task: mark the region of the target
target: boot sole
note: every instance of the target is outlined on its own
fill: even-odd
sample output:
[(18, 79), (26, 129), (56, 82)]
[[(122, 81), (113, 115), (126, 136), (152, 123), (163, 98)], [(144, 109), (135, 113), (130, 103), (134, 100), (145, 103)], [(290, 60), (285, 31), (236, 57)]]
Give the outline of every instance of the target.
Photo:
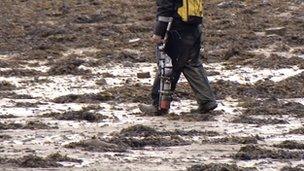
[(209, 108), (202, 111), (202, 114), (208, 113), (208, 112), (212, 111), (218, 107), (217, 103), (216, 105), (212, 106)]
[(168, 110), (154, 110), (146, 109), (145, 107), (140, 105), (139, 108), (139, 110), (143, 113), (153, 116), (163, 116), (167, 114), (168, 114)]
[(214, 104), (216, 105), (210, 107), (206, 109), (206, 108), (202, 110), (198, 111), (197, 110), (191, 111), (190, 112), (195, 115), (204, 114), (205, 114), (217, 108), (218, 106), (218, 104)]

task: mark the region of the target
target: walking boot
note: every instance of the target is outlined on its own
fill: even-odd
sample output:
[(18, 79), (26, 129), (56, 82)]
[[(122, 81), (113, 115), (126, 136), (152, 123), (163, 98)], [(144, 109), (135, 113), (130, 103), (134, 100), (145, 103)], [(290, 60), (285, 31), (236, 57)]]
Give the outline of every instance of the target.
[(191, 113), (196, 114), (204, 114), (209, 112), (215, 109), (215, 107), (216, 109), (218, 105), (216, 101), (210, 101), (212, 102), (208, 102), (204, 104), (200, 105), (199, 106), (198, 108), (193, 110), (193, 109), (190, 111)]
[(166, 110), (158, 110), (158, 107), (153, 105), (139, 104), (139, 108), (141, 112), (147, 114), (147, 115), (158, 116), (164, 115), (168, 113), (168, 111)]

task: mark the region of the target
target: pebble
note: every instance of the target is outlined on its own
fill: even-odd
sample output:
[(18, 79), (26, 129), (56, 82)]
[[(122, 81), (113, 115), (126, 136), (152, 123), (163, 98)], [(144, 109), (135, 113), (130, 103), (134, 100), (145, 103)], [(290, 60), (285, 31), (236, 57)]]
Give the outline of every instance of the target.
[(143, 79), (144, 78), (151, 78), (151, 76), (150, 72), (145, 72), (141, 73), (137, 73), (137, 78)]
[(269, 28), (265, 30), (266, 34), (269, 35), (275, 35), (284, 36), (286, 32), (287, 28), (286, 30), (286, 27), (272, 27), (274, 28)]

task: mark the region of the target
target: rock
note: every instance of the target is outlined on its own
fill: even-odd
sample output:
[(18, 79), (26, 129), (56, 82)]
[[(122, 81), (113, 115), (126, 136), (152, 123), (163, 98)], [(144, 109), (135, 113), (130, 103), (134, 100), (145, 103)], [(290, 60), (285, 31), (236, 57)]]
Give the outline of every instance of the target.
[(150, 72), (144, 72), (142, 73), (137, 73), (137, 78), (143, 79), (146, 78), (151, 78)]
[(16, 89), (16, 86), (7, 81), (0, 81), (0, 91), (5, 91), (12, 90)]
[(273, 35), (276, 34), (274, 35), (284, 36), (287, 30), (286, 27), (272, 27), (274, 28), (269, 28), (265, 30), (267, 36), (268, 35)]
[(95, 83), (98, 85), (102, 86), (107, 85), (107, 83), (106, 79), (102, 78), (102, 79), (96, 81)]
[(266, 33), (264, 32), (255, 32), (255, 35), (259, 37), (262, 37), (266, 35)]
[(126, 67), (134, 67), (134, 63), (133, 63), (129, 61), (125, 61), (124, 63), (123, 61), (123, 66)]
[(129, 43), (133, 43), (137, 42), (141, 40), (140, 38), (135, 38), (137, 39), (133, 39), (129, 40)]
[(130, 84), (134, 81), (130, 78), (129, 78), (128, 79), (127, 78), (125, 82), (126, 84)]
[(114, 78), (115, 76), (111, 73), (105, 72), (107, 73), (103, 73), (101, 74), (103, 78)]
[(270, 0), (262, 0), (260, 4), (260, 5), (265, 6), (271, 5), (272, 4), (268, 1)]

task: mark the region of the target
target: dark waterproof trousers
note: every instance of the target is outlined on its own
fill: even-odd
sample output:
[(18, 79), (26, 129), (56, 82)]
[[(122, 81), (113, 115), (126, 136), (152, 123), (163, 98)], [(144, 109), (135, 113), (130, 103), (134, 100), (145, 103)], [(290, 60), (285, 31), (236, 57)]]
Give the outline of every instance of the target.
[[(202, 65), (200, 53), (201, 45), (201, 40), (202, 30), (200, 26), (182, 26), (184, 27), (173, 28), (170, 32), (169, 40), (168, 40), (166, 52), (172, 58), (173, 66), (173, 73), (171, 79), (171, 83), (172, 85), (171, 90), (173, 93), (176, 88), (176, 85), (180, 77), (182, 72), (189, 83), (195, 95), (198, 105), (202, 105), (216, 100), (208, 82), (206, 73)], [(158, 106), (159, 100), (159, 92), (160, 78), (158, 73), (153, 83), (152, 94), (153, 104), (154, 106)]]

